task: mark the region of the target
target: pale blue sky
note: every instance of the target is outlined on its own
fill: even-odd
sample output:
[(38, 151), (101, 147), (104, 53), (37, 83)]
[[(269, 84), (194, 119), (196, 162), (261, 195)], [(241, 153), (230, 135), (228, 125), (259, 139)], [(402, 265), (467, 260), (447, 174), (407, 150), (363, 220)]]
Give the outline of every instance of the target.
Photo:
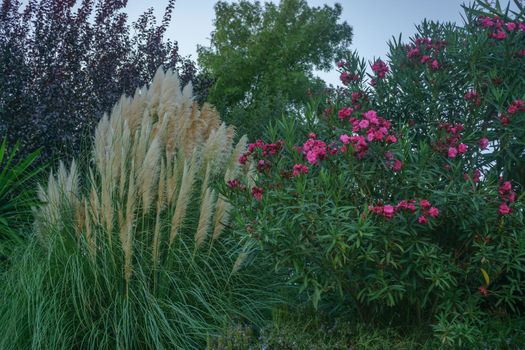
[[(353, 27), (354, 31), (352, 49), (357, 49), (361, 56), (368, 59), (380, 56), (384, 57), (387, 50), (387, 42), (393, 35), (398, 36), (401, 32), (405, 40), (415, 32), (414, 25), (419, 23), (425, 18), (432, 20), (447, 21), (462, 23), (461, 13), (463, 13), (461, 5), (465, 0), (318, 0), (307, 0), (310, 5), (320, 6), (324, 4), (332, 5), (337, 2), (343, 6), (343, 14), (341, 20), (346, 21)], [(172, 24), (167, 34), (170, 39), (177, 40), (182, 54), (191, 55), (195, 60), (197, 44), (204, 45), (209, 45), (209, 35), (213, 29), (214, 9), (215, 0), (176, 0)], [(159, 19), (168, 0), (128, 0), (128, 11), (131, 20), (135, 20), (138, 15), (149, 7), (154, 7)], [(319, 75), (328, 82), (334, 84), (339, 84), (338, 75), (334, 70), (330, 73), (319, 72)]]

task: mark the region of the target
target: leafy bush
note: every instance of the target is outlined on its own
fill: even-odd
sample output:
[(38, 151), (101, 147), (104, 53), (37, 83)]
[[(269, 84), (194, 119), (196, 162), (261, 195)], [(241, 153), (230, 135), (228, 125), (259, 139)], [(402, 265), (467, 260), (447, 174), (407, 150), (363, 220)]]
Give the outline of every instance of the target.
[[(525, 32), (524, 11), (502, 13), (481, 3), (466, 10), (466, 27), (424, 22), (410, 44), (392, 43), (388, 61), (376, 60), (371, 63), (372, 72), (367, 85), (364, 61), (355, 54), (340, 63), (342, 79), (349, 89), (343, 95), (330, 97), (329, 106), (321, 99), (312, 101), (304, 117), (279, 121), (265, 136), (270, 143), (257, 140), (239, 160), (246, 170), (257, 169), (250, 182), (230, 178), (223, 190), (234, 205), (237, 233), (256, 250), (262, 250), (274, 264), (276, 270), (289, 272), (289, 283), (299, 287), (299, 295), (322, 309), (348, 313), (365, 322), (430, 325), (442, 346), (468, 347), (483, 342), (483, 328), (488, 320), (507, 320), (520, 315), (524, 308), (525, 277), (523, 267), (525, 263), (523, 170), (525, 112), (523, 71), (525, 60), (522, 54)], [(498, 17), (482, 12), (482, 8), (498, 13)]]
[(31, 207), (37, 204), (36, 196), (36, 192), (33, 188), (34, 182), (43, 169), (43, 167), (34, 167), (34, 162), (39, 155), (39, 151), (34, 152), (23, 159), (19, 160), (16, 159), (19, 146), (16, 143), (12, 150), (7, 151), (7, 140), (5, 137), (0, 146), (0, 260), (5, 259), (8, 255), (8, 250), (10, 250), (11, 243), (19, 242), (22, 238), (19, 230), (26, 224), (30, 223), (32, 215), (31, 211)]
[(150, 87), (138, 90), (132, 98), (122, 97), (109, 116), (105, 115), (96, 128), (91, 163), (80, 170), (74, 160), (68, 171), (62, 163), (56, 174), (51, 173), (47, 186), (38, 189), (43, 205), (35, 212), (35, 234), (28, 248), (20, 253), (4, 280), (0, 318), (4, 326), (0, 341), (1, 349), (36, 348), (62, 349), (83, 348), (112, 349), (203, 349), (207, 335), (218, 334), (223, 326), (236, 320), (258, 323), (262, 313), (275, 298), (266, 293), (272, 282), (264, 272), (240, 268), (245, 256), (237, 243), (226, 235), (230, 206), (211, 186), (219, 178), (236, 175), (239, 167), (236, 160), (246, 146), (246, 137), (241, 138), (236, 147), (232, 143), (234, 129), (221, 123), (216, 112), (207, 105), (200, 109), (192, 99), (191, 85), (182, 90), (176, 73), (159, 69)]
[(0, 10), (0, 135), (7, 135), (10, 146), (20, 139), (21, 154), (28, 154), (36, 148), (42, 147), (41, 160), (56, 160), (77, 157), (83, 147), (83, 139), (90, 135), (102, 115), (109, 111), (123, 93), (130, 95), (139, 87), (149, 82), (159, 66), (178, 70), (184, 84), (195, 79), (196, 68), (192, 61), (181, 56), (176, 42), (165, 40), (165, 32), (170, 22), (175, 0), (167, 0), (162, 20), (158, 24), (151, 8), (139, 17), (136, 22), (129, 24), (125, 9), (128, 1), (88, 1), (40, 0), (36, 1), (2, 0)]

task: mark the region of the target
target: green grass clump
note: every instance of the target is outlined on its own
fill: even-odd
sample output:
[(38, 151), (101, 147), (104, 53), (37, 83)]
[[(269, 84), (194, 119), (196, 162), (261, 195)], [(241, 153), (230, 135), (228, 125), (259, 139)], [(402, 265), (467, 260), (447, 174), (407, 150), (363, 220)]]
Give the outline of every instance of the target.
[(237, 159), (246, 146), (245, 136), (233, 146), (233, 129), (220, 123), (217, 113), (207, 105), (201, 109), (193, 101), (189, 87), (181, 91), (176, 74), (159, 70), (151, 86), (137, 91), (133, 98), (122, 97), (109, 116), (105, 116), (96, 128), (91, 159), (79, 168), (74, 160), (68, 170), (62, 163), (56, 173), (50, 173), (47, 185), (39, 187), (38, 195), (42, 203), (34, 212), (34, 229), (27, 247), (21, 247), (12, 258), (12, 266), (2, 277), (0, 320), (3, 327), (0, 337), (0, 349), (204, 349), (208, 337), (218, 335), (229, 324), (236, 322), (262, 323), (263, 315), (273, 303), (271, 270), (262, 265), (246, 267), (244, 248), (229, 235), (229, 212), (232, 206), (214, 190), (214, 183), (230, 180), (239, 172)]

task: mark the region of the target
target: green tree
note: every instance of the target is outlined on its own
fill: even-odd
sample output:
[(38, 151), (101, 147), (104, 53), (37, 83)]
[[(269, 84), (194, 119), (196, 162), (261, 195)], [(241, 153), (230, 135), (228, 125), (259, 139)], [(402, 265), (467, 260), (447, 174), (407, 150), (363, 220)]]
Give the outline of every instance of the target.
[(215, 6), (215, 30), (211, 35), (210, 47), (199, 47), (199, 62), (203, 69), (203, 74), (213, 80), (213, 84), (209, 92), (208, 101), (216, 107), (227, 122), (234, 122), (242, 132), (251, 135), (256, 126), (281, 116), (283, 112), (295, 109), (304, 104), (309, 91), (317, 91), (325, 87), (324, 82), (313, 74), (315, 69), (322, 70), (330, 69), (335, 60), (348, 53), (352, 34), (352, 27), (345, 22), (339, 23), (342, 10), (341, 5), (318, 7), (310, 7), (305, 0), (282, 0), (280, 4), (253, 2), (242, 0), (236, 3), (218, 2)]

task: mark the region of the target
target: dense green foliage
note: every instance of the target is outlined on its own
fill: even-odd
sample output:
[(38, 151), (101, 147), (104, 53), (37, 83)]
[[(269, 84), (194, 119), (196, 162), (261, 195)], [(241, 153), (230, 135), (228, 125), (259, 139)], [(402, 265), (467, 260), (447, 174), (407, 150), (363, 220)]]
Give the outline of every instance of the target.
[(349, 88), (343, 95), (314, 98), (303, 118), (288, 118), (280, 121), (266, 133), (264, 139), (251, 144), (239, 161), (249, 169), (251, 163), (257, 170), (252, 188), (245, 189), (242, 181), (229, 182), (225, 190), (237, 210), (237, 230), (240, 238), (273, 261), (276, 271), (290, 271), (289, 283), (299, 287), (298, 300), (307, 300), (320, 309), (378, 324), (418, 325), (429, 328), (443, 346), (461, 347), (481, 346), (486, 340), (486, 323), (518, 318), (524, 310), (525, 276), (525, 211), (522, 170), (525, 139), (525, 80), (522, 73), (525, 67), (525, 11), (512, 12), (480, 5), (467, 9), (465, 27), (424, 22), (409, 43), (393, 42), (386, 63), (380, 60), (371, 63), (372, 72), (366, 80), (365, 63), (355, 54), (340, 63), (341, 79)]
[(22, 159), (17, 159), (17, 154), (19, 145), (15, 144), (14, 148), (8, 152), (7, 147), (7, 139), (4, 138), (0, 146), (0, 261), (6, 258), (12, 243), (19, 242), (22, 238), (20, 230), (24, 226), (31, 222), (32, 218), (31, 207), (37, 205), (35, 179), (43, 171), (43, 167), (34, 167), (34, 163), (40, 152), (36, 151)]
[(341, 5), (318, 7), (310, 7), (305, 0), (283, 0), (279, 4), (242, 1), (231, 3), (220, 1), (215, 5), (215, 30), (212, 34), (210, 47), (199, 47), (199, 63), (204, 71), (214, 82), (209, 91), (208, 101), (217, 108), (225, 120), (237, 126), (242, 134), (246, 133), (252, 137), (257, 136), (256, 130), (270, 121), (279, 118), (284, 113), (296, 109), (301, 109), (307, 99), (307, 91), (323, 90), (325, 84), (313, 75), (314, 69), (330, 70), (335, 59), (348, 52), (352, 33), (351, 27), (345, 22), (339, 23), (342, 10)]

